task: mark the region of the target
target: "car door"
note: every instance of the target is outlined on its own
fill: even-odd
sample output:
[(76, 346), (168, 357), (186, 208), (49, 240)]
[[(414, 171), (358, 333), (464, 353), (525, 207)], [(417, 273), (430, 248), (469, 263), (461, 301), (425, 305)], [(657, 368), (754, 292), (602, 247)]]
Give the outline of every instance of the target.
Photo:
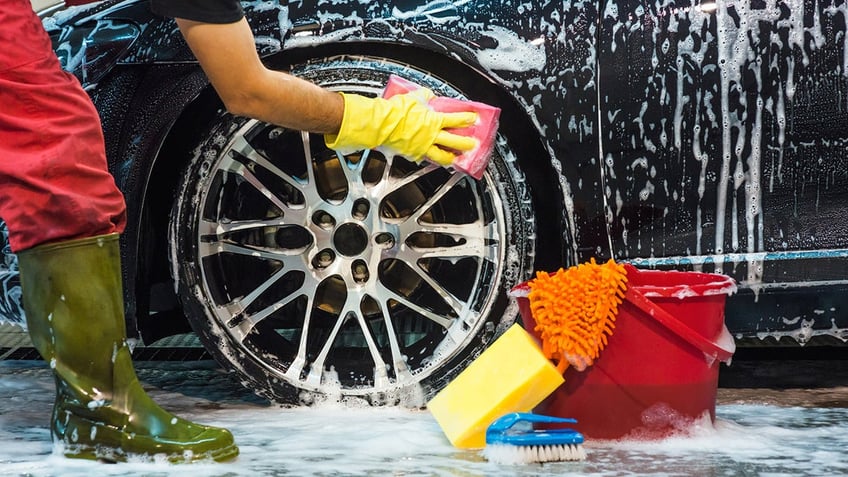
[(746, 1), (678, 0), (651, 2), (622, 0), (606, 2), (601, 11), (598, 62), (602, 171), (613, 257), (643, 266), (725, 273), (738, 280), (740, 292), (729, 300), (726, 320), (735, 337), (806, 343), (817, 337), (843, 341), (848, 326), (845, 271), (848, 246), (845, 205), (848, 201), (848, 52), (846, 3), (834, 1)]
[(841, 224), (848, 186), (845, 164), (848, 139), (848, 81), (846, 71), (845, 7), (829, 2), (777, 1), (710, 2), (684, 1), (649, 2), (621, 0), (607, 3), (602, 15), (599, 55), (601, 143), (614, 256), (657, 265), (681, 263), (732, 274), (749, 288), (766, 287), (770, 284), (842, 279), (844, 265), (832, 266), (835, 257), (844, 262), (848, 234)]

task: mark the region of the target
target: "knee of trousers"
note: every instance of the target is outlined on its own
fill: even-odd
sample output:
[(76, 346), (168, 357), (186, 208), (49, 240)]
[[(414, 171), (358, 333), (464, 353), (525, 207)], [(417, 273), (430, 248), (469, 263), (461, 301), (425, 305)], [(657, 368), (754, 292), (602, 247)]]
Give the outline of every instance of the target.
[(103, 136), (97, 111), (76, 78), (60, 69), (53, 55), (0, 73), (0, 129), (0, 216), (8, 225), (10, 245), (13, 251), (20, 251), (40, 244), (123, 231), (126, 219), (126, 208), (123, 196), (108, 169)]

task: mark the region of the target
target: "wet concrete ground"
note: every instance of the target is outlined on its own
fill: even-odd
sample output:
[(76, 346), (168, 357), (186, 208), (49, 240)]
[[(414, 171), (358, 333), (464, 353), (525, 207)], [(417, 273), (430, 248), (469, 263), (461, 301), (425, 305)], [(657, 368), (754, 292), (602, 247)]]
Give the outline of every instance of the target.
[(561, 475), (621, 476), (626, 475), (711, 476), (762, 475), (848, 475), (848, 346), (818, 350), (738, 350), (730, 366), (721, 364), (715, 423), (699, 423), (684, 435), (657, 442), (586, 442), (586, 462), (523, 466), (503, 466), (487, 462), (479, 451), (463, 451), (452, 448), (428, 412), (399, 409), (351, 408), (332, 403), (312, 408), (283, 409), (257, 397), (222, 370), (188, 336), (135, 348), (136, 367), (147, 390), (161, 406), (183, 417), (232, 429), (242, 452), (236, 462), (223, 465), (205, 464), (186, 466), (144, 463), (110, 465), (69, 460), (54, 454), (47, 427), (54, 391), (50, 370), (31, 347), (26, 332), (16, 327), (0, 326), (0, 466), (3, 475), (47, 476), (94, 475), (286, 476), (291, 475), (433, 475), (466, 476)]
[(586, 442), (587, 461), (525, 466), (505, 466), (487, 462), (479, 451), (465, 451), (452, 448), (428, 412), (393, 408), (366, 408), (327, 403), (311, 408), (280, 408), (254, 396), (210, 361), (139, 361), (136, 366), (148, 392), (160, 405), (183, 417), (232, 429), (242, 453), (233, 463), (180, 466), (152, 463), (137, 463), (113, 465), (75, 461), (53, 454), (46, 425), (53, 399), (53, 384), (49, 368), (39, 360), (0, 360), (0, 468), (4, 475), (51, 476), (129, 475), (252, 476), (352, 475), (477, 476), (554, 475), (621, 476), (625, 475), (712, 476), (760, 475), (848, 475), (848, 372), (846, 360), (810, 360), (755, 362), (736, 361), (730, 368), (722, 368), (715, 423), (699, 422), (682, 435), (655, 442)]

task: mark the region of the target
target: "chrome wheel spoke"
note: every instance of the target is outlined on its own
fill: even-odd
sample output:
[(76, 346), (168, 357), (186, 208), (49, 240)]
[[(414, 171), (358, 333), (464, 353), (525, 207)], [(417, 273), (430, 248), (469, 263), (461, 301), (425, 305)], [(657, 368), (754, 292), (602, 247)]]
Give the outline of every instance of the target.
[(496, 233), (492, 228), (479, 223), (457, 225), (453, 224), (423, 225), (419, 228), (419, 233), (448, 236), (454, 241), (456, 245), (424, 247), (411, 245), (403, 249), (399, 254), (399, 258), (410, 263), (415, 263), (419, 260), (428, 258), (453, 259), (472, 257), (490, 258), (495, 255), (500, 245)]
[[(297, 344), (297, 351), (285, 372), (286, 377), (292, 382), (299, 382), (302, 374), (309, 366), (307, 355), (307, 338), (308, 340), (307, 331), (311, 322), (312, 315), (311, 311), (314, 304), (314, 295), (308, 292), (305, 310), (307, 311), (304, 317), (303, 328), (304, 332), (302, 332)], [(314, 290), (315, 286), (311, 286), (310, 290)]]
[(384, 171), (379, 187), (379, 193), (386, 195), (393, 192), (398, 191), (420, 179), (440, 169), (440, 167), (433, 164), (427, 164), (413, 172), (399, 178), (390, 176), (391, 165), (395, 159), (388, 159), (387, 166)]
[(380, 290), (380, 295), (385, 299), (391, 299), (414, 311), (425, 318), (445, 329), (450, 328), (454, 321), (439, 314), (433, 312), (412, 301), (407, 297), (397, 293), (381, 285), (379, 288)]
[(464, 180), (463, 176), (459, 174), (454, 174), (449, 177), (446, 183), (441, 186), (436, 192), (417, 208), (415, 212), (407, 219), (407, 223), (413, 223), (418, 224), (423, 214), (427, 212), (436, 204), (443, 199), (446, 194), (457, 185), (460, 181)]
[[(298, 298), (308, 293), (308, 291), (314, 288), (305, 282), (292, 292), (269, 305), (257, 311), (246, 316), (231, 327), (231, 331), (239, 341), (243, 341), (248, 334), (264, 319), (291, 303)], [(275, 283), (290, 271), (283, 268), (263, 283), (263, 284), (248, 295), (241, 299), (235, 300), (225, 307), (231, 316), (236, 316), (242, 313), (260, 296), (267, 291), (269, 287)], [(312, 298), (310, 295), (310, 302)]]
[(327, 358), (337, 338), (343, 324), (350, 317), (342, 315), (337, 318), (330, 334), (323, 344), (319, 353), (311, 364), (308, 375), (306, 379), (306, 383), (315, 386), (320, 386), (322, 382), (322, 378), (326, 365)]
[(392, 358), (392, 365), (395, 371), (396, 379), (400, 382), (409, 381), (413, 379), (402, 353), (400, 347), (394, 326), (392, 322), (387, 300), (375, 300), (379, 303), (387, 336), (389, 342), (389, 346)]
[(268, 227), (277, 227), (289, 224), (288, 220), (281, 218), (275, 218), (267, 220), (243, 220), (223, 222), (205, 220), (201, 219), (199, 224), (198, 231), (201, 236), (212, 236), (219, 238), (233, 232), (246, 231)]
[(198, 253), (201, 258), (217, 254), (228, 253), (284, 262), (298, 262), (302, 261), (300, 254), (302, 250), (271, 249), (267, 248), (234, 243), (227, 241), (217, 241), (213, 242), (203, 242), (198, 245)]
[[(233, 151), (262, 167), (278, 177), (284, 180), (292, 186), (304, 192), (308, 190), (307, 185), (278, 168), (276, 165), (267, 160), (264, 156), (254, 149), (243, 135), (239, 135), (234, 141), (231, 147)], [(221, 169), (241, 175), (260, 191), (267, 192), (270, 197), (270, 189), (260, 182), (256, 177), (243, 163), (232, 158), (222, 161)]]
[(364, 150), (358, 161), (354, 162), (348, 161), (344, 155), (336, 153), (336, 158), (340, 163), (341, 169), (347, 180), (350, 190), (363, 191), (365, 187), (362, 176), (363, 167), (370, 155), (371, 150)]
[(301, 130), (300, 135), (303, 147), (303, 157), (297, 158), (303, 162), (307, 176), (307, 180), (301, 189), (307, 204), (316, 204), (320, 203), (324, 200), (320, 195), (316, 186), (317, 182), (313, 165), (312, 157), (312, 151), (309, 133)]

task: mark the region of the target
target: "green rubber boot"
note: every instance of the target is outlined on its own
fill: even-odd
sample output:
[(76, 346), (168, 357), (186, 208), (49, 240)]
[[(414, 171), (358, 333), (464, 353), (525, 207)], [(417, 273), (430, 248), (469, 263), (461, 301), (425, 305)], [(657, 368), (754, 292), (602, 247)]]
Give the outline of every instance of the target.
[(29, 332), (34, 345), (53, 370), (57, 391), (51, 425), (54, 443), (62, 443), (66, 457), (122, 462), (130, 457), (157, 460), (164, 458), (171, 462), (188, 462), (201, 459), (230, 460), (239, 454), (229, 430), (195, 424), (176, 417), (159, 407), (143, 390), (134, 370), (126, 341), (118, 235), (113, 234), (40, 246), (18, 253), (23, 298)]

